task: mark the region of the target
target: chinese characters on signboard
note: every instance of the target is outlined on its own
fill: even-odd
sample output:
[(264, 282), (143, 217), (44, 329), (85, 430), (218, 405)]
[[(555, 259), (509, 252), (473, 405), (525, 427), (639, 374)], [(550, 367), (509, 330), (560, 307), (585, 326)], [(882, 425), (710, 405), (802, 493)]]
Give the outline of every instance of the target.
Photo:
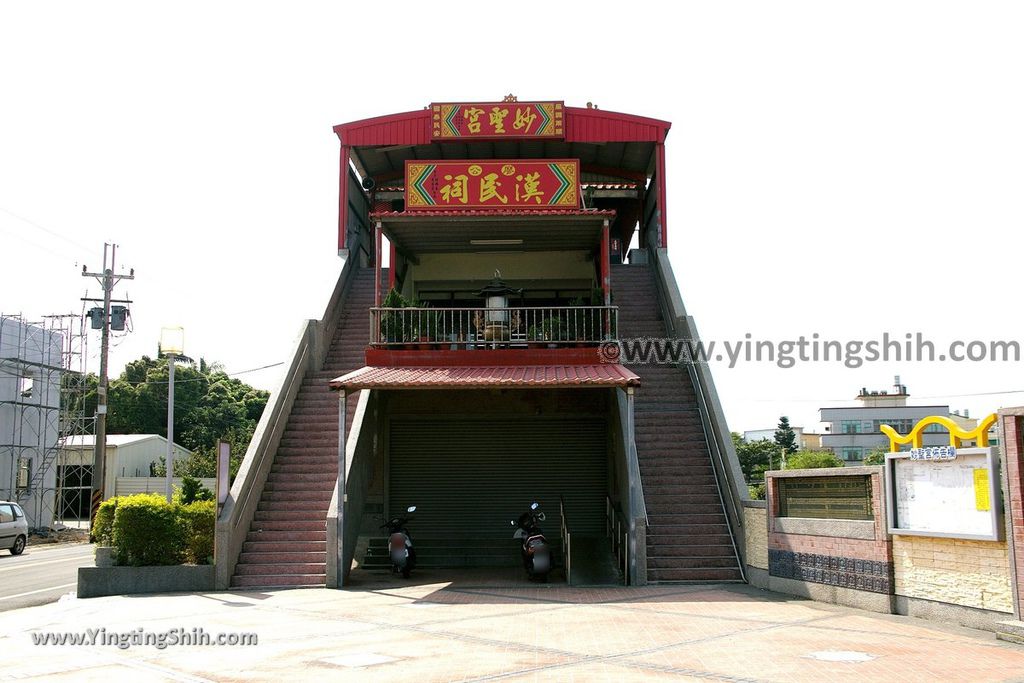
[(579, 160), (494, 160), (490, 161), (407, 161), (405, 169), (405, 210), (444, 209), (523, 208), (576, 208), (579, 204)]
[(930, 447), (914, 448), (909, 453), (911, 460), (954, 460), (957, 454), (955, 446), (931, 446)]
[(498, 103), (436, 103), (431, 105), (432, 117), (432, 136), (434, 140), (449, 140), (461, 138), (559, 138), (563, 138), (563, 102), (502, 102)]

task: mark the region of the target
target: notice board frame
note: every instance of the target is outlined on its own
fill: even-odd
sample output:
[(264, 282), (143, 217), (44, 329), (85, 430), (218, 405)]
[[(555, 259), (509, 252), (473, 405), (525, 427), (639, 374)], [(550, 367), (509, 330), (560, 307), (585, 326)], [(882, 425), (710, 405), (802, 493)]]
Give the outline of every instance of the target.
[[(903, 452), (886, 454), (884, 474), (888, 532), (893, 535), (906, 535), (988, 541), (1002, 541), (1005, 537), (1005, 527), (1001, 489), (1001, 478), (998, 453), (992, 446), (982, 448), (966, 448), (956, 449), (957, 457), (952, 462), (961, 458), (976, 458), (981, 455), (988, 474), (987, 494), (989, 503), (988, 518), (988, 529), (983, 533), (972, 533), (956, 529), (954, 525), (948, 524), (938, 530), (902, 526), (899, 517), (899, 504), (907, 502), (897, 498), (899, 494), (896, 475), (897, 468), (911, 466), (919, 468), (925, 468), (949, 461), (911, 460), (910, 453)], [(959, 491), (967, 500), (976, 496), (975, 486), (965, 486)]]

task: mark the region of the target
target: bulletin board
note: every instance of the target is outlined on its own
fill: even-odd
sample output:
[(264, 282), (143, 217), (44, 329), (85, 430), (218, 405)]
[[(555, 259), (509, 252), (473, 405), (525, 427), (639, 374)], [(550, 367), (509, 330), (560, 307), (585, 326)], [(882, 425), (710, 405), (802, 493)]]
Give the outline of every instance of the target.
[(956, 449), (953, 459), (912, 459), (908, 453), (889, 453), (886, 457), (885, 482), (889, 533), (894, 534), (944, 537), (998, 541), (1004, 538), (1003, 511), (998, 464), (998, 458), (991, 447)]

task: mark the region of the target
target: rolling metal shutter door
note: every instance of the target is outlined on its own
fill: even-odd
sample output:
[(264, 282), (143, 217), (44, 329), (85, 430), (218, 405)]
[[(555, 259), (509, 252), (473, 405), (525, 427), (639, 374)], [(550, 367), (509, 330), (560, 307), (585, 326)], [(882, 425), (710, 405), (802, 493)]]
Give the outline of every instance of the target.
[(607, 487), (606, 422), (598, 418), (533, 418), (523, 419), (463, 419), (453, 420), (393, 418), (390, 429), (390, 508), (392, 515), (412, 504), (418, 508), (409, 529), (422, 552), (429, 552), (433, 544), (461, 545), (463, 550), (450, 553), (454, 564), (489, 564), (487, 557), (476, 557), (473, 547), (490, 547), (498, 554), (516, 553), (510, 522), (537, 500), (548, 516), (543, 528), (550, 541), (558, 543), (560, 494), (565, 500), (567, 517), (573, 534), (601, 536), (604, 532)]

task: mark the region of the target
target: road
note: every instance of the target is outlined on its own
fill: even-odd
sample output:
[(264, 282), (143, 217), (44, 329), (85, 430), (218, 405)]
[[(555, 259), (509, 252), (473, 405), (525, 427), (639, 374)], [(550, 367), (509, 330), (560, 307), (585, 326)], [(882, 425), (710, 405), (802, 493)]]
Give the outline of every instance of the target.
[(0, 551), (0, 612), (53, 602), (68, 593), (76, 590), (78, 567), (94, 565), (94, 546), (88, 543), (40, 546), (28, 546), (21, 556), (13, 556), (6, 550)]

